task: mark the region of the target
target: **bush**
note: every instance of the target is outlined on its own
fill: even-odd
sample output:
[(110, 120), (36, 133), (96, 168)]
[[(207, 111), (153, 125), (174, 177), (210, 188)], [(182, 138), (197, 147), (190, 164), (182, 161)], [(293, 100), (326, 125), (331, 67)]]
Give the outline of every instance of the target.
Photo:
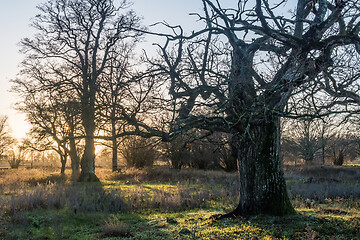
[(180, 169), (186, 165), (187, 161), (190, 157), (188, 149), (186, 148), (186, 144), (185, 140), (181, 137), (178, 137), (175, 139), (167, 145), (166, 154), (169, 161), (169, 164), (171, 168), (176, 169)]
[(102, 229), (103, 235), (103, 237), (131, 237), (131, 226), (125, 223), (120, 221), (115, 215), (110, 215), (109, 219), (105, 221), (105, 223)]
[(334, 165), (337, 166), (342, 166), (344, 163), (345, 155), (343, 151), (339, 151), (337, 155), (334, 152), (333, 161)]
[(226, 146), (222, 146), (219, 150), (220, 158), (220, 164), (223, 169), (227, 172), (234, 172), (238, 170), (237, 162), (237, 158), (236, 154), (238, 154), (234, 151), (237, 149), (232, 149), (231, 146), (225, 145)]
[(10, 165), (11, 168), (16, 169), (18, 168), (21, 162), (21, 160), (17, 158), (13, 157), (11, 157), (13, 158), (8, 161)]
[(220, 158), (219, 154), (215, 145), (208, 142), (207, 142), (196, 141), (190, 144), (189, 145), (189, 153), (190, 157), (188, 159), (188, 165), (190, 168), (201, 169), (203, 170), (208, 169), (216, 169), (220, 168)]
[(152, 166), (155, 160), (157, 159), (158, 153), (154, 146), (149, 139), (147, 139), (139, 137), (129, 137), (124, 141), (124, 145), (121, 151), (121, 154), (125, 160), (128, 167), (142, 168)]
[(213, 135), (201, 141), (190, 138), (186, 138), (185, 136), (181, 136), (175, 139), (168, 145), (166, 149), (170, 167), (175, 169), (179, 169), (186, 167), (197, 169), (209, 170), (222, 169), (229, 172), (236, 171), (237, 169), (237, 159), (233, 156), (232, 151), (230, 144), (224, 142), (224, 139), (227, 139), (227, 136), (217, 134), (213, 134)]
[(180, 169), (186, 167), (197, 169), (213, 169), (214, 158), (216, 162), (216, 157), (213, 150), (208, 143), (197, 142), (189, 143), (178, 141), (172, 141), (167, 151), (169, 162), (170, 167), (174, 169)]

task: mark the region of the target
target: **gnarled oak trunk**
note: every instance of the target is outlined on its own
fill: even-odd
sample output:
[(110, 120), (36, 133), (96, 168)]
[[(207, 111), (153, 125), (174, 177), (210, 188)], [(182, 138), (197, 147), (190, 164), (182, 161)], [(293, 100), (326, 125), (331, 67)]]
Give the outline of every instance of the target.
[(240, 182), (240, 201), (236, 209), (229, 213), (221, 217), (233, 217), (255, 215), (259, 214), (274, 215), (280, 216), (295, 213), (288, 196), (282, 166), (282, 162), (280, 148), (280, 124), (278, 116), (272, 119), (266, 120), (258, 125), (250, 126), (248, 133), (243, 138), (238, 141), (238, 163)]

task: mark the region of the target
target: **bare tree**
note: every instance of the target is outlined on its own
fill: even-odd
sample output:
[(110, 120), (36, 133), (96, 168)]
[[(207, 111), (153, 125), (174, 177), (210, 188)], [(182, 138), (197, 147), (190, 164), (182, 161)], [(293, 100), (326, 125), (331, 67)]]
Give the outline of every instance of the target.
[[(126, 11), (130, 4), (125, 0), (121, 1), (119, 5), (115, 6), (112, 0), (55, 0), (41, 4), (38, 8), (41, 13), (34, 18), (32, 25), (38, 32), (32, 39), (26, 38), (21, 41), (21, 45), (26, 56), (23, 66), (24, 79), (28, 70), (38, 69), (38, 74), (27, 81), (37, 81), (42, 88), (58, 92), (70, 91), (80, 99), (80, 107), (83, 127), (85, 134), (85, 148), (81, 160), (81, 170), (80, 181), (98, 181), (95, 172), (95, 144), (96, 116), (96, 96), (98, 92), (98, 81), (100, 77), (109, 66), (110, 59), (115, 55), (117, 44), (134, 38), (138, 38), (140, 34), (131, 30), (134, 26), (139, 28), (139, 18), (131, 11)], [(41, 69), (45, 67), (46, 73)]]
[(21, 142), (17, 142), (17, 144), (13, 146), (14, 147), (10, 150), (9, 151), (9, 157), (8, 161), (11, 168), (19, 168), (21, 162), (25, 161), (28, 153), (29, 151), (29, 149), (26, 144), (25, 141), (19, 141)]
[(286, 1), (272, 5), (268, 0), (239, 1), (235, 8), (223, 8), (219, 1), (203, 0), (204, 14), (196, 14), (206, 25), (204, 29), (186, 36), (180, 26), (167, 26), (173, 30), (174, 34), (157, 34), (166, 38), (165, 44), (160, 46), (161, 59), (148, 59), (152, 67), (149, 72), (157, 75), (162, 79), (168, 79), (169, 94), (175, 110), (174, 118), (169, 129), (175, 135), (193, 128), (200, 128), (210, 131), (221, 131), (231, 133), (236, 144), (240, 179), (240, 202), (235, 210), (220, 217), (260, 214), (282, 215), (294, 212), (288, 197), (282, 167), (280, 145), (280, 117), (287, 115), (287, 104), (291, 96), (313, 84), (314, 80), (333, 65), (337, 57), (334, 53), (343, 46), (355, 46), (359, 44), (358, 28), (359, 4), (355, 1), (344, 1), (338, 0), (332, 3), (325, 0), (316, 1), (298, 0), (295, 14), (289, 16), (279, 14), (287, 8)]
[[(27, 117), (27, 121), (31, 123), (30, 135), (33, 140), (28, 142), (29, 147), (37, 151), (55, 150), (59, 155), (62, 163), (61, 173), (65, 171), (66, 160), (68, 155), (70, 156), (73, 176), (78, 176), (80, 169), (80, 160), (77, 147), (79, 140), (74, 137), (83, 135), (83, 130), (81, 126), (80, 109), (79, 107), (80, 103), (73, 98), (69, 99), (67, 95), (61, 94), (54, 92), (49, 93), (47, 89), (39, 89), (36, 82), (19, 79), (13, 81), (14, 83), (12, 90), (22, 96), (24, 100), (16, 105), (17, 110), (25, 113)], [(31, 73), (29, 69), (28, 74)]]
[(356, 158), (357, 154), (356, 153), (357, 144), (351, 129), (349, 123), (345, 123), (345, 124), (340, 125), (336, 128), (333, 131), (333, 133), (331, 137), (330, 135), (329, 142), (329, 149), (331, 156), (332, 163), (337, 166), (342, 166), (345, 162), (346, 159), (352, 159)]
[(106, 140), (103, 144), (112, 149), (112, 170), (114, 171), (118, 170), (118, 149), (121, 143), (118, 139), (121, 134), (126, 130), (126, 122), (124, 118), (122, 118), (124, 112), (128, 112), (129, 108), (129, 98), (131, 94), (131, 84), (135, 81), (134, 78), (133, 67), (131, 62), (136, 41), (136, 38), (134, 42), (129, 42), (123, 45), (115, 52), (110, 61), (109, 65), (110, 67), (104, 71), (104, 73), (101, 77), (99, 87), (99, 92), (97, 100), (97, 103), (100, 115), (99, 117), (103, 123), (101, 129), (104, 133), (104, 135), (110, 137), (111, 145), (107, 144)]
[(7, 151), (8, 151), (11, 146), (15, 143), (15, 139), (10, 135), (9, 130), (8, 121), (8, 117), (6, 116), (0, 116), (0, 157)]
[[(296, 164), (296, 158), (300, 158), (304, 160), (306, 164), (313, 164), (314, 161), (319, 155), (322, 159), (322, 163), (325, 164), (325, 151), (328, 144), (328, 140), (332, 133), (331, 130), (333, 130), (329, 127), (330, 123), (323, 118), (306, 118), (304, 119), (292, 119), (285, 122), (282, 137), (283, 153), (288, 155), (292, 155), (295, 159), (295, 166)], [(335, 128), (334, 123), (332, 128)]]

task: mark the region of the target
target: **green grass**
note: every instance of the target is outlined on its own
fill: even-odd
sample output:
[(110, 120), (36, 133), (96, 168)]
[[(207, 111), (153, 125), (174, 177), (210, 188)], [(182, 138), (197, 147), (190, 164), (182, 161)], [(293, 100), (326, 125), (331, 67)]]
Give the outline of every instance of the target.
[[(50, 211), (42, 210), (20, 213), (8, 219), (12, 224), (4, 236), (9, 239), (125, 239), (358, 239), (358, 229), (360, 229), (360, 212), (350, 211), (346, 213), (331, 212), (326, 209), (321, 210), (305, 209), (298, 209), (298, 215), (283, 217), (258, 216), (248, 219), (227, 219), (219, 221), (210, 220), (209, 216), (222, 212), (209, 210), (196, 210), (173, 213), (154, 213), (143, 214), (139, 213), (127, 214), (104, 214), (100, 213), (84, 214), (75, 214), (69, 211)], [(184, 228), (190, 229), (192, 235), (181, 235), (177, 233)]]
[[(247, 218), (217, 220), (209, 219), (212, 215), (226, 212), (233, 208), (237, 200), (235, 195), (226, 196), (222, 188), (230, 186), (228, 180), (234, 176), (224, 173), (210, 172), (206, 175), (202, 172), (192, 172), (191, 177), (202, 179), (201, 181), (190, 181), (177, 172), (175, 178), (171, 179), (151, 181), (151, 176), (143, 177), (147, 180), (138, 180), (141, 173), (135, 178), (128, 176), (124, 172), (119, 178), (108, 171), (100, 173), (101, 184), (85, 184), (73, 183), (68, 178), (61, 178), (51, 172), (45, 172), (37, 173), (32, 170), (20, 173), (15, 171), (1, 172), (2, 179), (13, 179), (13, 183), (0, 180), (0, 199), (3, 204), (0, 216), (0, 239), (178, 239), (312, 239), (359, 239), (360, 219), (360, 208), (359, 199), (353, 198), (339, 198), (318, 202), (311, 202), (311, 206), (307, 206), (305, 199), (300, 196), (292, 199), (297, 211), (296, 215), (281, 217), (258, 216)], [(53, 198), (69, 198), (75, 194), (79, 199), (83, 196), (90, 196), (95, 201), (110, 201), (119, 199), (126, 201), (136, 201), (135, 207), (113, 211), (111, 207), (101, 210), (81, 210), (69, 203), (82, 204), (81, 200), (73, 200), (59, 205), (52, 205), (48, 202)], [(21, 204), (15, 209), (11, 209), (9, 199), (24, 196), (23, 187), (26, 187), (26, 193), (38, 194), (36, 189), (48, 189), (40, 195), (48, 200), (37, 206), (37, 197), (20, 198), (31, 202), (36, 207), (21, 209)], [(178, 198), (176, 194), (183, 194), (183, 198), (189, 198), (193, 195), (204, 193), (206, 196), (212, 192), (217, 193), (202, 208), (194, 202), (187, 203), (184, 199)], [(151, 204), (154, 200), (164, 201), (163, 206), (170, 206), (159, 208)], [(187, 235), (182, 235), (178, 232), (186, 227), (191, 233)], [(194, 197), (191, 201), (204, 201)], [(290, 182), (297, 182), (294, 177)], [(94, 204), (90, 201), (85, 204)], [(24, 176), (27, 172), (28, 177)]]

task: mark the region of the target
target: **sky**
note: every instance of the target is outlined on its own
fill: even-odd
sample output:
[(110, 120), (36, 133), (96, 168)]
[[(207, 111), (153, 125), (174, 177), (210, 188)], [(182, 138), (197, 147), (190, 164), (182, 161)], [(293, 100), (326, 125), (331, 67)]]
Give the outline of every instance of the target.
[[(7, 115), (9, 118), (9, 122), (13, 135), (18, 138), (25, 137), (29, 126), (26, 122), (24, 114), (16, 112), (13, 107), (15, 102), (22, 101), (13, 93), (9, 92), (11, 85), (10, 80), (16, 78), (19, 71), (18, 67), (24, 56), (19, 53), (19, 48), (18, 44), (22, 38), (30, 37), (35, 33), (34, 29), (30, 27), (31, 20), (38, 12), (36, 6), (48, 0), (3, 0), (0, 4), (0, 98), (0, 115)], [(202, 12), (202, 5), (200, 0), (132, 0), (133, 4), (132, 7), (138, 15), (143, 17), (143, 24), (148, 25), (166, 20), (170, 25), (182, 25), (187, 33), (190, 33), (197, 24), (197, 18), (194, 16), (189, 16), (189, 13)], [(236, 2), (233, 0), (223, 0), (220, 2), (224, 5)], [(145, 45), (143, 43), (142, 47), (149, 47), (154, 39), (150, 38)]]

